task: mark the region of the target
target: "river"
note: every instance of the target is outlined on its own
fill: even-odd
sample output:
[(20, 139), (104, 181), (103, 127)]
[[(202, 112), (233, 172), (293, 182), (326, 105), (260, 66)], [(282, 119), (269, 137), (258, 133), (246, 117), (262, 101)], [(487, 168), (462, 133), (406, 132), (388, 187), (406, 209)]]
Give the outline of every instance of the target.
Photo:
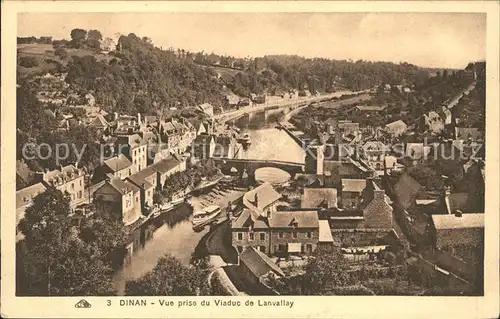
[[(144, 247), (135, 253), (130, 262), (123, 267), (115, 276), (115, 286), (119, 294), (123, 294), (126, 280), (138, 278), (154, 268), (159, 258), (168, 253), (180, 260), (183, 264), (188, 265), (192, 254), (196, 246), (207, 230), (197, 233), (192, 230), (192, 226), (189, 220), (190, 208), (187, 204), (179, 207), (161, 217), (163, 219), (155, 222), (160, 224), (155, 226), (151, 236), (146, 242)], [(256, 113), (231, 121), (235, 125), (244, 133), (249, 133), (252, 141), (250, 147), (241, 154), (241, 158), (277, 160), (304, 163), (305, 157), (305, 151), (289, 137), (285, 131), (274, 128), (277, 120), (283, 118), (283, 111), (277, 110), (267, 111), (267, 119), (264, 112)], [(289, 174), (279, 169), (273, 168), (261, 168), (256, 171), (256, 180), (261, 181), (268, 181), (272, 183), (282, 183), (291, 178)]]

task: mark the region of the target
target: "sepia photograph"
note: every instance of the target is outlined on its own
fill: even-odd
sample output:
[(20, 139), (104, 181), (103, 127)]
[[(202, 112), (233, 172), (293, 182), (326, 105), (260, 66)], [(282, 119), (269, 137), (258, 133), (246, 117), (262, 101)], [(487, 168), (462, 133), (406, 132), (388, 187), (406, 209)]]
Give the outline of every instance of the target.
[[(486, 12), (284, 12), (178, 11), (96, 12), (89, 11), (19, 12), (15, 13), (15, 74), (11, 120), (2, 119), (2, 126), (11, 124), (13, 137), (2, 132), (2, 185), (15, 184), (15, 222), (12, 226), (13, 292), (15, 297), (77, 297), (70, 306), (75, 310), (94, 307), (98, 298), (103, 307), (173, 306), (178, 308), (200, 306), (201, 299), (149, 299), (145, 297), (213, 297), (211, 307), (251, 306), (248, 301), (228, 296), (257, 297), (251, 305), (289, 311), (298, 305), (297, 296), (332, 296), (481, 297), (486, 296), (486, 235), (487, 185), (493, 181), (485, 173), (491, 150), (498, 148), (498, 125), (486, 128), (486, 114), (493, 118), (487, 96), (488, 17)], [(15, 182), (8, 182), (3, 157), (13, 156), (15, 142)], [(2, 186), (2, 212), (8, 196)], [(498, 272), (498, 259), (492, 268)]]
[[(484, 243), (485, 83), (486, 14), (420, 13), (367, 13), (179, 14), (22, 13), (18, 15), (17, 57), (16, 252), (16, 292), (17, 296), (294, 295), (482, 295)], [(173, 26), (183, 24), (182, 34)]]

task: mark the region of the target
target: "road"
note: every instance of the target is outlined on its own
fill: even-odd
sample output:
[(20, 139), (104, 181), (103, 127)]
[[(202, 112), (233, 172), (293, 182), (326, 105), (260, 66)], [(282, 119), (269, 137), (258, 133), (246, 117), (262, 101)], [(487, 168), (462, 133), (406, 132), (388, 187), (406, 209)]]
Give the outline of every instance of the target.
[(301, 97), (289, 100), (285, 99), (274, 103), (266, 103), (261, 105), (255, 106), (251, 106), (245, 107), (240, 109), (222, 113), (215, 116), (215, 118), (221, 120), (226, 121), (237, 118), (247, 113), (257, 112), (266, 110), (266, 109), (278, 106), (278, 107), (297, 106), (303, 103), (309, 103), (322, 100), (341, 96), (347, 94), (354, 94), (362, 92), (368, 92), (368, 90), (364, 90), (366, 91), (354, 92), (347, 91), (343, 92), (338, 92), (316, 96), (306, 97)]

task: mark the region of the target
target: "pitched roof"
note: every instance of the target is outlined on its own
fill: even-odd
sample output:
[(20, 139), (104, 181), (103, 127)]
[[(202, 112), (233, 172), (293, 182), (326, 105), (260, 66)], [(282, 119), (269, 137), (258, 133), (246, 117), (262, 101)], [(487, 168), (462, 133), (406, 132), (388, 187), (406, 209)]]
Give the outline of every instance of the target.
[(164, 159), (150, 166), (150, 168), (157, 172), (162, 173), (166, 173), (168, 172), (180, 164), (180, 163), (176, 158), (172, 157), (170, 158)]
[(390, 129), (394, 129), (405, 128), (407, 127), (406, 123), (401, 120), (399, 120), (386, 124), (385, 126)]
[(109, 181), (106, 182), (110, 185), (121, 194), (123, 195), (128, 193), (132, 191), (137, 192), (141, 190), (135, 185), (128, 181), (123, 181), (117, 178), (114, 178)]
[(462, 229), (469, 228), (484, 228), (484, 214), (480, 213), (475, 213), (473, 214), (463, 214), (459, 217), (454, 214), (438, 214), (432, 215), (432, 219), (436, 230)]
[(269, 228), (269, 226), (266, 219), (258, 216), (255, 220), (252, 217), (252, 211), (248, 209), (245, 208), (235, 221), (234, 220), (231, 227), (236, 229), (243, 228), (247, 228), (251, 226), (252, 228), (257, 229), (265, 229)]
[(323, 207), (328, 208), (337, 207), (337, 190), (334, 188), (304, 188), (303, 193), (301, 200), (301, 208), (316, 208)]
[(366, 179), (341, 179), (342, 188), (342, 192), (361, 192), (365, 189), (366, 185)]
[(363, 111), (381, 111), (388, 107), (386, 105), (378, 106), (371, 106), (360, 105), (356, 106), (357, 109)]
[(144, 184), (142, 183), (146, 182), (146, 178), (153, 176), (156, 176), (157, 173), (152, 166), (149, 166), (144, 169), (128, 177), (134, 184), (139, 185)]
[(255, 277), (259, 278), (268, 273), (273, 272), (281, 276), (285, 276), (284, 275), (283, 271), (268, 257), (263, 253), (257, 250), (251, 246), (247, 246), (240, 256), (240, 260), (249, 270)]
[(97, 114), (94, 118), (89, 124), (89, 126), (100, 128), (106, 128), (111, 125), (106, 121), (106, 120), (103, 115), (99, 114)]
[(16, 208), (19, 208), (28, 204), (31, 203), (33, 197), (34, 197), (48, 189), (47, 188), (43, 183), (37, 183), (35, 184), (27, 187), (16, 191)]
[(278, 192), (277, 193), (269, 182), (266, 182), (261, 185), (245, 193), (243, 197), (243, 202), (245, 206), (251, 210), (256, 211), (260, 215), (265, 208), (275, 202), (278, 201), (281, 196)]
[(418, 193), (422, 187), (418, 182), (409, 175), (407, 173), (403, 173), (400, 178), (396, 184), (394, 188), (395, 193), (403, 208), (406, 209), (411, 206)]
[(129, 167), (133, 165), (131, 161), (125, 156), (122, 154), (119, 155), (104, 161), (104, 163), (111, 171), (116, 172), (120, 171)]
[(319, 220), (319, 242), (333, 242), (333, 238), (332, 234), (328, 220)]
[(271, 218), (268, 218), (268, 221), (271, 228), (319, 228), (318, 215), (317, 211), (279, 211), (272, 213)]

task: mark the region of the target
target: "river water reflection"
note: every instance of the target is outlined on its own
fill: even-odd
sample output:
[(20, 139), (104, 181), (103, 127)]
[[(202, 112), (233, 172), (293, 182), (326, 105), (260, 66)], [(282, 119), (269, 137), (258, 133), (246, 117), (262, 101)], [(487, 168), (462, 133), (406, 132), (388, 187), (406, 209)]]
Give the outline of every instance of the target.
[[(174, 210), (166, 213), (162, 220), (157, 220), (155, 225), (149, 225), (152, 230), (150, 238), (146, 240), (145, 247), (134, 254), (131, 261), (118, 272), (115, 277), (115, 286), (119, 294), (123, 294), (126, 281), (132, 279), (136, 279), (153, 269), (159, 258), (168, 253), (180, 260), (183, 264), (188, 265), (192, 254), (201, 239), (207, 230), (197, 233), (192, 230), (192, 226), (189, 220), (190, 208), (186, 203)], [(305, 151), (293, 141), (284, 131), (274, 128), (277, 119), (284, 115), (281, 111), (268, 112), (267, 120), (262, 112), (248, 117), (240, 118), (232, 123), (238, 127), (244, 132), (249, 132), (253, 144), (242, 154), (242, 158), (277, 160), (304, 163)], [(273, 168), (262, 168), (256, 171), (256, 179), (262, 181), (268, 181), (272, 183), (282, 183), (290, 178), (289, 174), (281, 170)]]

